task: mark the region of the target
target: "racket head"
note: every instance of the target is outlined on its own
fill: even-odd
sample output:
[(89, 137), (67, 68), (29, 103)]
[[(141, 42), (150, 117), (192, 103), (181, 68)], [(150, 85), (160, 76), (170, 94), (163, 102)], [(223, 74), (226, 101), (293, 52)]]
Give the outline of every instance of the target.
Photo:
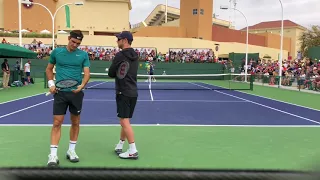
[(78, 85), (78, 81), (73, 79), (67, 79), (63, 80), (56, 82), (55, 86), (59, 89), (71, 88), (76, 86)]

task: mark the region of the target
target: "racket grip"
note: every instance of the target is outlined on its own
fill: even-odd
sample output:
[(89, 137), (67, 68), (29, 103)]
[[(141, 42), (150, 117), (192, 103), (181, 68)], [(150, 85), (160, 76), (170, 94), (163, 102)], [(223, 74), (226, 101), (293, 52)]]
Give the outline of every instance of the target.
[(48, 96), (52, 93), (48, 92), (44, 95)]

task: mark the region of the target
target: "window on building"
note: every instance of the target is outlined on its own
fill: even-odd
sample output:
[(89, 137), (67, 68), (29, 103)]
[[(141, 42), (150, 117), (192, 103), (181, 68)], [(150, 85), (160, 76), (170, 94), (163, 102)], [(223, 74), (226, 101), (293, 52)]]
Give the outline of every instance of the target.
[(204, 15), (204, 9), (200, 9), (200, 14), (203, 15)]
[(198, 9), (193, 9), (193, 15), (194, 15), (198, 14)]

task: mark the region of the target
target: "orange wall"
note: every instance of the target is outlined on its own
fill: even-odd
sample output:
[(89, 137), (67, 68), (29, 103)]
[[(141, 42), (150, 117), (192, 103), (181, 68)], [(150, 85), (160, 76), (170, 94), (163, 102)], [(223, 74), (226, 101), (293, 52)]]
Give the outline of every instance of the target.
[[(281, 38), (280, 36), (276, 34), (267, 33), (263, 33), (259, 35), (266, 37), (265, 38), (266, 46), (269, 47), (273, 48), (280, 49), (280, 42)], [(283, 42), (283, 49), (289, 52), (290, 52), (291, 48), (291, 39), (286, 37), (284, 37)], [(289, 54), (292, 55), (292, 53)]]
[(187, 31), (187, 37), (192, 38), (192, 37), (196, 37), (198, 36), (198, 32), (199, 18), (191, 13), (193, 8), (197, 8), (199, 3), (198, 0), (188, 1), (188, 0), (186, 1), (180, 1), (180, 27), (182, 27), (186, 29)]
[[(206, 40), (210, 40), (212, 39), (212, 35), (211, 31), (212, 23), (213, 5), (213, 0), (199, 0), (198, 17), (199, 15), (199, 24), (198, 29), (199, 37), (201, 37)], [(203, 15), (201, 14), (200, 13), (200, 9), (203, 9), (204, 11)]]
[[(213, 0), (181, 0), (180, 3), (180, 27), (186, 28), (187, 32), (187, 37), (190, 38), (200, 38), (207, 40), (212, 40), (211, 36), (212, 14)], [(193, 15), (193, 9), (197, 9), (198, 10), (197, 14)], [(204, 11), (204, 15), (200, 14), (201, 9), (205, 10)]]
[[(212, 25), (212, 41), (225, 42), (231, 42), (246, 43), (246, 31), (242, 31), (230, 29), (220, 26), (216, 25)], [(265, 33), (257, 35), (255, 34), (249, 33), (249, 44), (254, 45), (273, 48), (280, 49), (280, 36), (275, 34)], [(291, 46), (291, 39), (284, 36), (284, 40), (283, 49), (289, 52), (290, 52)]]
[(138, 32), (134, 33), (134, 36), (141, 37), (171, 37), (182, 38), (186, 37), (186, 30), (185, 28), (177, 27), (159, 26), (147, 26), (149, 27), (141, 28)]
[[(22, 12), (22, 29), (29, 29), (34, 31), (35, 32), (39, 32), (45, 29), (52, 31), (52, 22), (51, 17), (47, 11), (42, 7), (38, 5), (34, 5), (30, 7), (32, 8), (27, 8), (23, 5), (21, 6)], [(4, 12), (4, 29), (9, 31), (18, 30), (19, 28), (18, 7), (18, 1), (16, 0), (5, 0), (4, 2), (3, 0)], [(56, 2), (53, 0), (34, 0), (34, 2), (37, 2), (42, 4), (48, 8), (51, 12), (54, 12), (56, 8)]]
[[(240, 31), (231, 29), (216, 25), (213, 25), (212, 28), (212, 39), (213, 41), (224, 42), (233, 42), (246, 43), (246, 31)], [(266, 47), (265, 41), (265, 37), (263, 36), (256, 35), (252, 34), (249, 34), (249, 44), (253, 45), (262, 46)]]

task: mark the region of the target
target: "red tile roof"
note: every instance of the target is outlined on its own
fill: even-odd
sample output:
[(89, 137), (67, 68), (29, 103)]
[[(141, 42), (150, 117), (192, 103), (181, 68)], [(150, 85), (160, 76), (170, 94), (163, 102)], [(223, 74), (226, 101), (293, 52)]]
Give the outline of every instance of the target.
[[(273, 21), (263, 22), (256, 24), (252, 26), (249, 26), (249, 29), (261, 29), (276, 28), (280, 28), (281, 26), (281, 20), (277, 21)], [(302, 26), (300, 25), (295, 23), (289, 20), (284, 20), (284, 27), (291, 27)], [(242, 30), (246, 30), (246, 28), (242, 28), (244, 29), (240, 29)]]

